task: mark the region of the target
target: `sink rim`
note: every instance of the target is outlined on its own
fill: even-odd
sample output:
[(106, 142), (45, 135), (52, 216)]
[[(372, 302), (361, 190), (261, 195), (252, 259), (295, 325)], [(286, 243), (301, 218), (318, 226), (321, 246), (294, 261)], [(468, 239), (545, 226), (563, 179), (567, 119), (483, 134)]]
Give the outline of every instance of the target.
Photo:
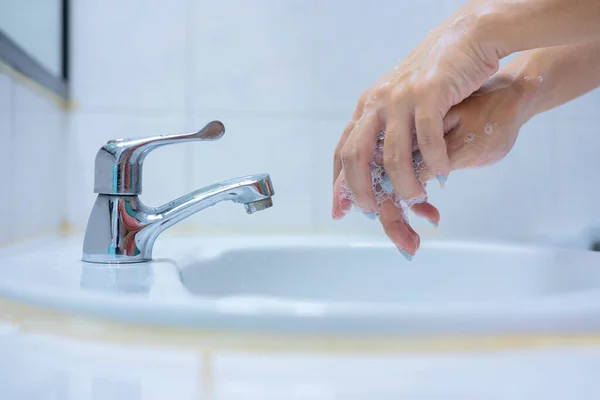
[[(39, 281), (17, 287), (12, 279), (0, 279), (0, 296), (12, 300), (87, 317), (94, 317), (132, 324), (154, 325), (208, 329), (226, 329), (289, 332), (341, 332), (345, 334), (366, 333), (424, 334), (466, 334), (508, 332), (557, 331), (564, 332), (600, 330), (600, 290), (540, 299), (523, 300), (496, 305), (439, 305), (374, 307), (351, 304), (322, 304), (304, 301), (256, 302), (252, 304), (242, 304), (235, 300), (195, 296), (171, 283), (166, 291), (153, 296), (93, 292), (77, 286), (54, 288)], [(201, 249), (209, 248), (213, 254), (231, 249), (263, 247), (290, 247), (290, 238), (294, 241), (294, 247), (304, 245), (330, 247), (334, 245), (389, 247), (394, 246), (385, 240), (320, 235), (252, 236), (212, 237), (192, 236), (163, 238), (157, 242), (156, 255), (167, 256), (151, 263), (156, 275), (156, 284), (175, 279), (176, 270), (168, 271), (164, 264), (173, 262), (174, 254), (181, 254), (174, 263), (182, 265)], [(600, 263), (600, 253), (536, 245), (523, 245), (504, 242), (431, 240), (423, 244), (423, 248), (448, 247), (502, 249), (523, 252), (551, 252), (574, 255)], [(78, 259), (80, 247), (77, 239), (67, 240), (60, 238), (48, 244), (50, 248), (60, 248), (70, 261), (58, 273), (69, 274), (71, 279), (81, 272), (82, 262)], [(0, 248), (0, 274), (6, 272), (3, 266), (12, 247)], [(30, 266), (30, 273), (48, 267), (48, 262)], [(32, 246), (27, 244), (22, 250), (31, 252)]]

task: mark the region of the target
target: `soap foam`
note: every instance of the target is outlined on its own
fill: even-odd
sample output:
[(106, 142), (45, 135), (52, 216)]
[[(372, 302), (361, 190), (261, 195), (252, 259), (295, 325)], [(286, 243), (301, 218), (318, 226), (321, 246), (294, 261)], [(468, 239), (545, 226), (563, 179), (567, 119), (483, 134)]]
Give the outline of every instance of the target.
[[(391, 200), (395, 206), (403, 210), (404, 217), (406, 220), (406, 213), (413, 205), (427, 201), (426, 186), (426, 182), (419, 181), (423, 189), (423, 194), (417, 198), (409, 199), (402, 198), (395, 192), (389, 177), (383, 165), (383, 153), (385, 133), (382, 131), (378, 136), (375, 146), (372, 159), (370, 163), (372, 187), (377, 203), (379, 209), (386, 200)], [(426, 167), (421, 154), (418, 148), (416, 133), (413, 132), (413, 169), (417, 178), (420, 173)], [(340, 199), (348, 199), (352, 204), (351, 208), (346, 212), (360, 211), (357, 205), (355, 196), (345, 183), (341, 187)]]

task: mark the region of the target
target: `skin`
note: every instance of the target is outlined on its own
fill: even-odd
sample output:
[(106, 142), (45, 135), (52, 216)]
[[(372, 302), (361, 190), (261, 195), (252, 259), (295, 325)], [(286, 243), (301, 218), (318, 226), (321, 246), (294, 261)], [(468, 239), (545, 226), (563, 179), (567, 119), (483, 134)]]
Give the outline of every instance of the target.
[[(489, 166), (501, 160), (509, 153), (517, 139), (520, 130), (533, 116), (559, 106), (600, 86), (600, 41), (540, 49), (522, 53), (509, 65), (493, 77), (479, 90), (449, 111), (444, 120), (445, 138), (452, 171), (457, 170)], [(421, 172), (419, 179), (425, 181), (434, 178), (434, 173), (429, 168)]]
[[(447, 175), (452, 171), (489, 165), (501, 160), (514, 145), (520, 129), (532, 116), (560, 105), (600, 86), (600, 1), (534, 0), (509, 1), (472, 1), (459, 10), (437, 29), (431, 32), (417, 49), (395, 69), (387, 73), (362, 95), (336, 149), (334, 160), (334, 219), (342, 218), (349, 206), (348, 202), (339, 201), (339, 189), (344, 182), (355, 194), (359, 205), (365, 213), (380, 211), (380, 220), (386, 233), (397, 246), (413, 256), (418, 249), (421, 240), (405, 220), (402, 211), (387, 203), (378, 208), (371, 188), (369, 164), (376, 134), (384, 129), (386, 133), (383, 162), (396, 193), (408, 199), (421, 195), (424, 190), (420, 182)], [(416, 178), (412, 168), (412, 129), (416, 129), (417, 141), (427, 168)], [(439, 213), (429, 202), (417, 206), (416, 213), (435, 223), (439, 221)], [(509, 65), (498, 72), (499, 59), (516, 51), (522, 51)], [(486, 134), (486, 125), (492, 122), (493, 134)]]

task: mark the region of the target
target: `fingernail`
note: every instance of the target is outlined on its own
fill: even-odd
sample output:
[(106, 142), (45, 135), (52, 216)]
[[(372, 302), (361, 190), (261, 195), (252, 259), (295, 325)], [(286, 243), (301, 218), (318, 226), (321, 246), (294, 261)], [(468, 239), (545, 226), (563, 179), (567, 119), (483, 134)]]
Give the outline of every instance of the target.
[(411, 261), (413, 257), (410, 253), (403, 249), (397, 246), (398, 251), (409, 261)]
[(439, 225), (439, 223), (431, 220), (429, 220), (430, 224), (434, 226), (437, 229)]
[(436, 178), (440, 184), (440, 188), (444, 188), (445, 186), (446, 180), (447, 182), (447, 177), (444, 175), (438, 175)]
[(390, 193), (394, 191), (394, 189), (389, 177), (387, 174), (384, 174), (384, 175), (382, 178), (380, 183), (383, 190), (384, 191), (388, 193)]
[(376, 213), (376, 209), (369, 206), (369, 207), (362, 208), (360, 209), (362, 213), (367, 214), (371, 214)]
[(377, 213), (364, 213), (364, 214), (368, 219), (372, 220), (376, 220), (378, 216), (377, 217)]
[(341, 220), (345, 215), (344, 211), (341, 215), (336, 215), (335, 211), (332, 210), (332, 216), (333, 220)]

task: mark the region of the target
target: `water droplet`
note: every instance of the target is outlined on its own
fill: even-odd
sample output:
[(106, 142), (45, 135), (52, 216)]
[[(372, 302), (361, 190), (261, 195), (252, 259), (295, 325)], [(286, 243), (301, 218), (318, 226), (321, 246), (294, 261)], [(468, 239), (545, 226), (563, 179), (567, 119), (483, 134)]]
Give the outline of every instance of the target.
[(475, 140), (476, 136), (474, 133), (471, 133), (467, 134), (464, 140), (466, 142), (471, 142)]

